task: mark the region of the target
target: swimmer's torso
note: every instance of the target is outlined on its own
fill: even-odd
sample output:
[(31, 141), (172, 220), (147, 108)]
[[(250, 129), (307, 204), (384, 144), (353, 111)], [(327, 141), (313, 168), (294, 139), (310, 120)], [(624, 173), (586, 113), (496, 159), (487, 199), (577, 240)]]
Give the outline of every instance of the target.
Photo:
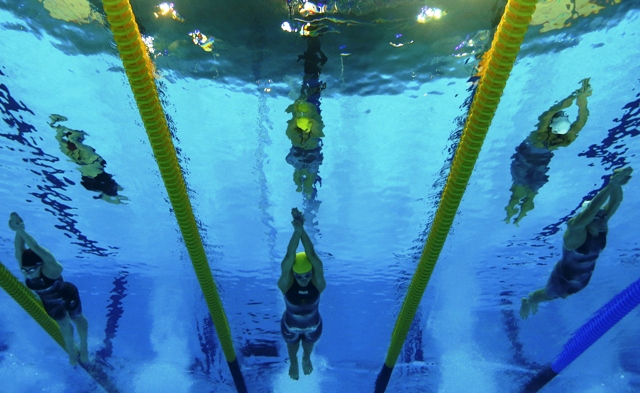
[(24, 280), (27, 287), (35, 292), (40, 296), (43, 301), (50, 300), (54, 300), (61, 297), (59, 293), (64, 283), (64, 279), (61, 276), (56, 279), (53, 279), (46, 277), (41, 272), (39, 277), (31, 278)]
[(306, 287), (302, 287), (294, 280), (293, 284), (285, 294), (285, 305), (286, 303), (285, 320), (286, 324), (290, 327), (306, 328), (307, 327), (317, 326), (320, 322), (320, 316), (318, 309), (320, 297), (320, 293), (311, 281)]
[(590, 275), (593, 271), (595, 266), (595, 262), (606, 245), (606, 232), (601, 232), (595, 237), (588, 233), (585, 242), (578, 248), (572, 251), (567, 250), (563, 248), (563, 255), (562, 259), (563, 271), (565, 277), (573, 277), (577, 278), (583, 275)]

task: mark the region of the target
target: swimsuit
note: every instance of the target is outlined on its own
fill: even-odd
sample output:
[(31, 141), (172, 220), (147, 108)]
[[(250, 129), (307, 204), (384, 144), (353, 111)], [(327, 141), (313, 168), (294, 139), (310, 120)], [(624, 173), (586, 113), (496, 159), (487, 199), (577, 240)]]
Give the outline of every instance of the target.
[(572, 252), (563, 248), (563, 255), (561, 260), (557, 262), (549, 279), (546, 285), (545, 290), (548, 296), (554, 299), (560, 297), (564, 298), (581, 290), (586, 287), (589, 282), (595, 267), (596, 260), (601, 252), (606, 247), (606, 232), (600, 232), (595, 238), (588, 233), (585, 242), (579, 247)]
[(67, 312), (72, 319), (82, 315), (82, 309), (77, 287), (70, 283), (65, 282), (61, 275), (56, 279), (49, 278), (40, 273), (40, 277), (26, 279), (26, 286), (38, 294), (48, 315), (55, 320), (60, 320), (65, 319)]
[(297, 344), (301, 339), (309, 343), (314, 343), (319, 339), (322, 333), (322, 320), (318, 311), (320, 293), (316, 287), (310, 282), (306, 287), (302, 287), (294, 280), (293, 284), (285, 294), (285, 299), (286, 309), (281, 320), (281, 332), (284, 339), (288, 344)]
[(309, 150), (296, 146), (292, 146), (289, 153), (286, 158), (286, 162), (293, 166), (296, 170), (307, 169), (311, 173), (318, 173), (319, 167), (322, 163), (323, 159), (323, 155), (321, 151), (321, 146)]
[(516, 153), (512, 156), (511, 173), (514, 185), (528, 186), (535, 194), (545, 184), (548, 182), (549, 177), (547, 174), (550, 168), (548, 166), (554, 154), (549, 149), (545, 148), (536, 147), (527, 139), (520, 144), (516, 149)]

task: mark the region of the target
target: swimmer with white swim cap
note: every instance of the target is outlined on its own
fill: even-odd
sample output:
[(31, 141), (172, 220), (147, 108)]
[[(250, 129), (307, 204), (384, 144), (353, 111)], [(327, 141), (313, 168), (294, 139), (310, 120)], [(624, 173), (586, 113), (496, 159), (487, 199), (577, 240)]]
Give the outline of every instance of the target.
[[(581, 87), (564, 99), (550, 108), (540, 116), (536, 131), (532, 132), (516, 149), (516, 153), (512, 156), (511, 173), (513, 181), (510, 200), (505, 208), (507, 214), (505, 222), (510, 223), (513, 216), (517, 216), (512, 222), (517, 225), (534, 207), (534, 199), (540, 190), (548, 181), (549, 165), (556, 149), (569, 146), (576, 139), (586, 123), (590, 112), (587, 107), (587, 98), (593, 93), (589, 82), (590, 78), (581, 80)], [(574, 100), (578, 108), (578, 118), (572, 123), (564, 110), (572, 106)]]
[(563, 111), (558, 111), (553, 117), (550, 126), (552, 133), (559, 135), (564, 135), (568, 133), (571, 127), (571, 123), (567, 114)]

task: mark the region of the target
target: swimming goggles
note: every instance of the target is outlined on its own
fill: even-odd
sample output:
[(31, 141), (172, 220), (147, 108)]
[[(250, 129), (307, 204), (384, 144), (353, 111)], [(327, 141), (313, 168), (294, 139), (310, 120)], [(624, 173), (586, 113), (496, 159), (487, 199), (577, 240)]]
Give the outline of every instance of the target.
[(304, 274), (299, 274), (294, 272), (294, 274), (295, 278), (303, 280), (309, 279), (311, 277), (312, 273), (312, 271), (310, 271)]
[(42, 264), (41, 263), (31, 267), (22, 267), (21, 269), (24, 273), (29, 274), (30, 274), (36, 271)]

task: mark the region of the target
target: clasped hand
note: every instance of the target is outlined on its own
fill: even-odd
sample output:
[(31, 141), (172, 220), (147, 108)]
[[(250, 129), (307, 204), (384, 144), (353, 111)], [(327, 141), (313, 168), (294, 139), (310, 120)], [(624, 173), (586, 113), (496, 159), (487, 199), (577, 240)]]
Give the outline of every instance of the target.
[(22, 219), (16, 212), (12, 212), (10, 215), (9, 226), (10, 229), (14, 231), (23, 230), (25, 229), (25, 225)]

